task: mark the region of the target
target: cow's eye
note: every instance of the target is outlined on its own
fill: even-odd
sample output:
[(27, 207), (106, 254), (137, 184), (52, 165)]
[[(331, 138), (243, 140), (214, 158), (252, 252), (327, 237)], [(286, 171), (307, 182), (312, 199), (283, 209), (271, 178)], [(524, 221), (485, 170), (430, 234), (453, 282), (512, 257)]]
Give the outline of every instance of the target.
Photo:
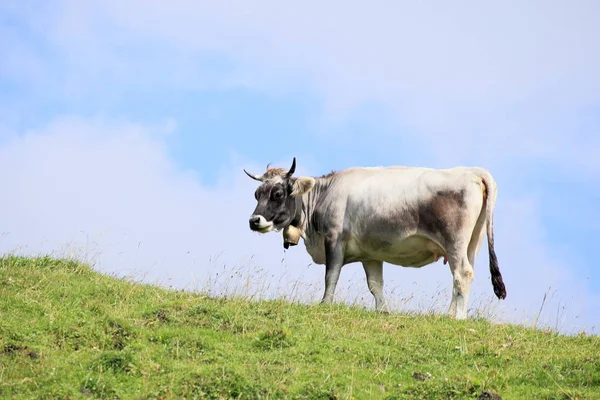
[(279, 199), (283, 196), (283, 192), (279, 190), (275, 192), (274, 193), (273, 195), (274, 199)]

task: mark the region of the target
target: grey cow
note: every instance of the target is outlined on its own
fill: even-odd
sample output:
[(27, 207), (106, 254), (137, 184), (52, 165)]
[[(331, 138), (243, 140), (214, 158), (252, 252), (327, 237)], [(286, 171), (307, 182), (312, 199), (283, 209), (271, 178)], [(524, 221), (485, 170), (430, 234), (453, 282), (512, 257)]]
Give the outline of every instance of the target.
[(383, 262), (406, 267), (421, 267), (437, 261), (442, 256), (448, 263), (453, 276), (453, 290), (448, 314), (458, 319), (466, 319), (468, 298), (474, 274), (473, 265), (486, 229), (488, 238), (489, 264), (494, 292), (500, 300), (507, 296), (494, 248), (493, 225), (493, 211), (497, 196), (497, 186), (491, 174), (485, 169), (474, 167), (459, 167), (447, 169), (436, 169), (398, 166), (350, 168), (319, 177), (293, 177), (297, 163), (294, 157), (291, 169), (268, 168), (264, 175), (255, 175), (243, 170), (247, 175), (262, 183), (255, 191), (257, 205), (249, 220), (250, 230), (262, 233), (281, 230), (290, 226), (298, 228), (308, 252), (316, 264), (326, 264), (324, 303), (331, 304), (342, 266), (349, 263), (361, 262), (365, 270), (368, 287), (375, 299), (376, 309), (384, 312), (387, 308), (383, 293)]

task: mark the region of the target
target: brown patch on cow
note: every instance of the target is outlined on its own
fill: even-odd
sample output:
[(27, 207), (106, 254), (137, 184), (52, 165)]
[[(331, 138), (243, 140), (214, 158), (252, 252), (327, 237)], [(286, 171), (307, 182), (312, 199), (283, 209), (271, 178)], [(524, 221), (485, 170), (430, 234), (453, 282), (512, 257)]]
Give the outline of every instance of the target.
[[(389, 215), (382, 215), (373, 210), (372, 214), (368, 214), (361, 222), (360, 230), (364, 232), (376, 232), (377, 235), (372, 234), (365, 240), (379, 241), (391, 234), (396, 235), (403, 231), (408, 233), (417, 229), (439, 237), (442, 248), (444, 245), (444, 241), (451, 240), (457, 230), (461, 228), (462, 219), (466, 205), (466, 189), (461, 190), (438, 190), (429, 200), (394, 211)], [(427, 248), (421, 257), (428, 257), (433, 256), (435, 248), (431, 249)], [(444, 254), (441, 247), (438, 254)], [(379, 247), (386, 246), (382, 242)], [(376, 246), (374, 242), (369, 245)], [(349, 209), (350, 213), (355, 211)]]
[[(369, 246), (376, 250), (385, 250), (393, 244), (387, 239), (397, 236), (403, 232), (407, 233), (413, 231), (417, 228), (418, 218), (418, 213), (416, 209), (412, 208), (404, 209), (393, 210), (390, 215), (380, 214), (376, 210), (372, 210), (366, 214), (365, 218), (360, 221), (360, 231), (370, 233), (364, 238)], [(356, 212), (363, 212), (363, 210), (353, 210), (348, 211), (349, 213)]]
[(443, 240), (450, 240), (453, 235), (461, 226), (462, 221), (461, 214), (465, 206), (466, 191), (463, 189), (459, 191), (443, 190), (438, 191), (435, 195), (429, 202), (421, 204), (419, 208), (418, 219), (418, 226), (432, 234), (439, 234)]

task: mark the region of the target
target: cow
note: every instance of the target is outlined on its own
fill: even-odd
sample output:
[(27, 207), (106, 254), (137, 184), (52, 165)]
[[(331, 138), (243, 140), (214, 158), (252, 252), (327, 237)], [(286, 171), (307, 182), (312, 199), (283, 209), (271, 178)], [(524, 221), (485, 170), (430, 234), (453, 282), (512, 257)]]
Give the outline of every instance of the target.
[(444, 257), (444, 264), (448, 263), (453, 277), (453, 288), (447, 316), (464, 320), (467, 315), (467, 305), (474, 274), (473, 266), (486, 230), (492, 284), (495, 295), (500, 299), (505, 299), (506, 291), (494, 248), (493, 215), (497, 194), (497, 184), (488, 170), (477, 167), (455, 167), (447, 169), (402, 166), (354, 167), (316, 177), (307, 176), (293, 177), (297, 163), (294, 156), (291, 169), (268, 168), (262, 176), (243, 171), (251, 178), (261, 183), (254, 193), (257, 204), (249, 219), (249, 229), (263, 234), (293, 227), (297, 228), (314, 263), (325, 265), (325, 288), (321, 303), (331, 305), (342, 266), (355, 262), (361, 262), (366, 275), (367, 285), (374, 298), (376, 311), (390, 312), (383, 294), (383, 263), (416, 268), (431, 264)]

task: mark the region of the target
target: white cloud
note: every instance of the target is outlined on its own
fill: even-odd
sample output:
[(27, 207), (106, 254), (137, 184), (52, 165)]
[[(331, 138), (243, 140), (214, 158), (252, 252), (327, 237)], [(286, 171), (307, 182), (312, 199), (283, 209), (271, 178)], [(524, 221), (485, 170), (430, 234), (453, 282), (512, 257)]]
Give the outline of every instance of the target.
[[(591, 93), (586, 85), (599, 83), (595, 75), (600, 58), (597, 52), (590, 52), (596, 45), (597, 28), (594, 11), (598, 9), (596, 2), (579, 2), (564, 6), (558, 2), (479, 4), (467, 3), (447, 5), (371, 3), (368, 7), (344, 2), (306, 2), (295, 8), (272, 1), (262, 1), (245, 4), (237, 2), (208, 3), (182, 2), (167, 5), (160, 2), (103, 2), (101, 7), (69, 1), (67, 18), (61, 25), (65, 38), (75, 33), (89, 33), (89, 25), (82, 22), (92, 20), (99, 26), (113, 25), (130, 34), (129, 40), (157, 40), (185, 51), (214, 50), (226, 52), (234, 58), (257, 67), (255, 71), (309, 69), (323, 89), (332, 84), (329, 96), (340, 100), (355, 92), (360, 101), (370, 97), (378, 98), (401, 93), (439, 98), (447, 96), (453, 100), (470, 99), (478, 100), (510, 95), (520, 98), (523, 93), (544, 90), (556, 84), (568, 82), (573, 90)], [(144, 5), (144, 13), (137, 12)], [(340, 93), (340, 86), (347, 91)]]
[[(61, 62), (49, 81), (61, 81), (60, 89), (72, 99), (83, 99), (88, 90), (96, 96), (118, 96), (118, 87), (147, 86), (192, 89), (215, 87), (248, 86), (264, 92), (311, 90), (324, 98), (325, 118), (332, 120), (347, 118), (361, 105), (378, 104), (404, 127), (398, 134), (411, 135), (422, 141), (423, 159), (447, 164), (504, 162), (509, 157), (549, 160), (560, 167), (600, 169), (594, 157), (579, 156), (600, 152), (600, 144), (589, 131), (573, 125), (590, 106), (600, 102), (600, 53), (596, 39), (600, 33), (595, 17), (600, 11), (597, 1), (579, 1), (566, 4), (553, 1), (442, 4), (374, 2), (367, 6), (337, 2), (305, 2), (296, 7), (268, 0), (249, 3), (231, 2), (214, 3), (183, 1), (169, 3), (134, 0), (93, 2), (66, 1), (38, 15), (20, 9), (21, 15), (32, 21), (30, 27), (56, 49)], [(96, 90), (108, 80), (117, 91)], [(217, 68), (205, 59), (213, 56), (224, 62)], [(16, 46), (20, 54), (30, 54)]]
[[(172, 133), (173, 123), (158, 127), (67, 117), (60, 118), (37, 130), (14, 136), (0, 146), (0, 177), (5, 195), (0, 198), (0, 218), (3, 222), (3, 233), (0, 243), (2, 251), (18, 250), (25, 253), (53, 252), (66, 246), (76, 247), (78, 256), (88, 255), (100, 270), (121, 275), (131, 274), (146, 281), (191, 289), (205, 287), (205, 279), (219, 273), (222, 285), (229, 281), (236, 285), (234, 290), (243, 291), (245, 278), (252, 280), (251, 291), (259, 290), (266, 296), (284, 295), (295, 286), (296, 292), (290, 296), (317, 302), (322, 294), (324, 267), (313, 265), (302, 244), (285, 252), (278, 234), (261, 235), (250, 233), (246, 221), (254, 206), (253, 193), (256, 183), (243, 174), (242, 167), (258, 173), (265, 168), (235, 154), (214, 188), (203, 187), (192, 172), (180, 169), (169, 155), (164, 135)], [(535, 313), (547, 288), (558, 289), (560, 297), (551, 304), (552, 309), (560, 299), (567, 305), (567, 318), (562, 327), (568, 330), (586, 324), (586, 329), (597, 314), (598, 299), (593, 299), (584, 285), (585, 278), (574, 276), (561, 260), (555, 260), (545, 252), (536, 199), (503, 199), (499, 201), (496, 219), (496, 247), (508, 290), (508, 299), (500, 305), (510, 320), (519, 322)], [(386, 291), (392, 303), (399, 305), (406, 296), (415, 293), (415, 299), (409, 303), (410, 309), (431, 307), (432, 297), (437, 299), (437, 309), (446, 312), (451, 279), (448, 267), (439, 263), (419, 270), (415, 270), (385, 265)], [(351, 264), (343, 270), (337, 298), (372, 305), (360, 264)], [(477, 262), (475, 286), (471, 306), (478, 307), (478, 301), (486, 302), (493, 297), (484, 246)], [(298, 174), (308, 173), (303, 158), (299, 157)], [(286, 166), (291, 161), (283, 156), (276, 165)], [(237, 271), (233, 280), (222, 274)], [(436, 295), (440, 288), (446, 292)]]

